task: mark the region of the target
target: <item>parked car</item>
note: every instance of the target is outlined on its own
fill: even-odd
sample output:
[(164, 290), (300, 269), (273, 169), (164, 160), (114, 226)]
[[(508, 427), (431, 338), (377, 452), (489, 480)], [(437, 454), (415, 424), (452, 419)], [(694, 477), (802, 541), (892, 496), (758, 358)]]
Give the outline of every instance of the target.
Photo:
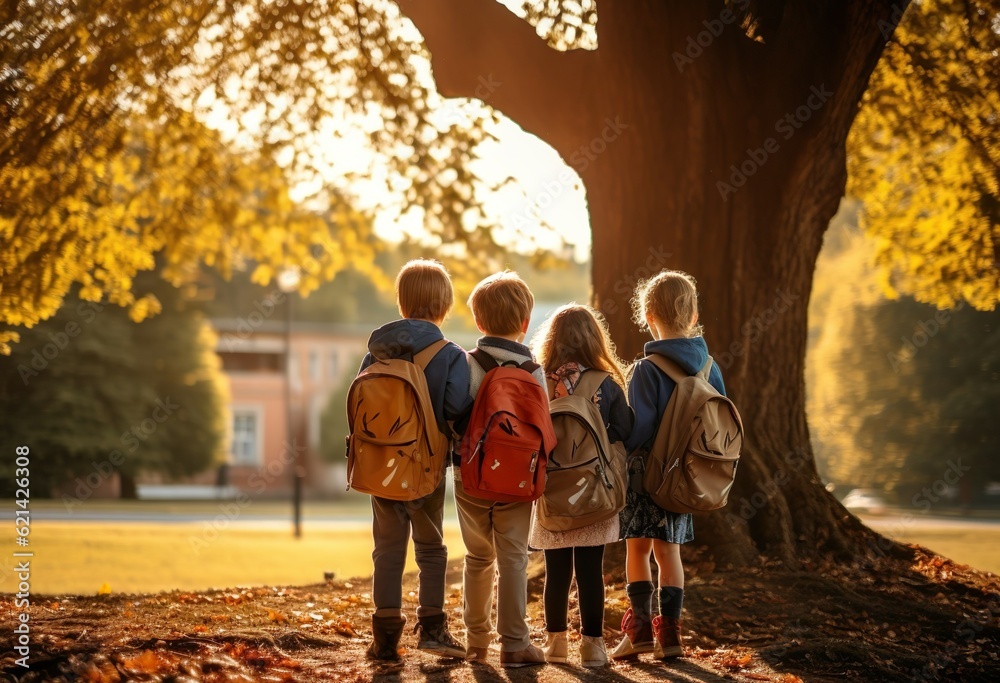
[(879, 492), (871, 489), (853, 489), (845, 496), (841, 502), (847, 509), (862, 511), (870, 514), (879, 515), (887, 513), (888, 504)]

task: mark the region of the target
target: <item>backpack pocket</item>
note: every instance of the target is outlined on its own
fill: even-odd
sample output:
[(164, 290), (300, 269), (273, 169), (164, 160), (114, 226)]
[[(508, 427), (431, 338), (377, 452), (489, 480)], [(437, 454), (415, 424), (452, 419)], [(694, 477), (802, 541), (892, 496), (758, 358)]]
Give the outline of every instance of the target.
[(483, 492), (500, 496), (528, 500), (535, 498), (538, 479), (538, 471), (542, 444), (540, 431), (532, 425), (520, 421), (513, 415), (501, 413), (494, 416), (485, 432), (478, 455), (479, 489)]
[(373, 439), (356, 434), (351, 437), (350, 454), (348, 469), (349, 486), (358, 491), (381, 497), (399, 500), (415, 499), (429, 494), (433, 489), (427, 490), (433, 479), (431, 459), (425, 445), (416, 440), (396, 441)]

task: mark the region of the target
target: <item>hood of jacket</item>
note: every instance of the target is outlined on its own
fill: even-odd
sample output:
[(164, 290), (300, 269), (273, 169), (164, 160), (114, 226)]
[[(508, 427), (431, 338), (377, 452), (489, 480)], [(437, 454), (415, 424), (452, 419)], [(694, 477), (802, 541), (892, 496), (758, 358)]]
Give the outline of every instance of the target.
[(373, 331), (368, 342), (368, 349), (373, 357), (382, 359), (395, 358), (411, 359), (416, 354), (431, 344), (444, 338), (440, 329), (429, 321), (414, 319), (402, 319), (385, 324)]
[(707, 345), (703, 337), (699, 336), (691, 338), (677, 338), (652, 341), (645, 344), (644, 352), (647, 356), (654, 353), (662, 355), (679, 364), (688, 374), (693, 375), (700, 371), (708, 359), (709, 355)]

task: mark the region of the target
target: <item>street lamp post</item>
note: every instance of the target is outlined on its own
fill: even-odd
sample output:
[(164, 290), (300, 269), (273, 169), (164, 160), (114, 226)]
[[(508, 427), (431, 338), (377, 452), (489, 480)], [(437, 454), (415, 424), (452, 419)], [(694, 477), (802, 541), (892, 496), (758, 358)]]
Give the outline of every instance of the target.
[(301, 538), (301, 520), (303, 476), (299, 450), (296, 445), (294, 439), (292, 401), (292, 385), (293, 381), (292, 372), (291, 332), (292, 314), (292, 297), (299, 284), (300, 276), (298, 268), (290, 266), (280, 273), (277, 280), (279, 289), (286, 295), (285, 358), (286, 381), (285, 386), (286, 421), (286, 447), (292, 449), (292, 475), (293, 533), (295, 538)]

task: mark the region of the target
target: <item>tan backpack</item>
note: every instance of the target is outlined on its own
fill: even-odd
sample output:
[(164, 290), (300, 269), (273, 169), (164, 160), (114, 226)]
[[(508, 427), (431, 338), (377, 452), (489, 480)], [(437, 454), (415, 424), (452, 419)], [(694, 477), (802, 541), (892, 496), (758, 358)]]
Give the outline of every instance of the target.
[(712, 511), (725, 506), (735, 477), (743, 443), (743, 428), (740, 416), (732, 401), (718, 392), (707, 380), (714, 360), (709, 358), (698, 374), (691, 376), (675, 362), (659, 354), (652, 354), (646, 357), (676, 383), (660, 421), (646, 464), (642, 487), (657, 505), (666, 510), (679, 513)]
[(402, 359), (377, 360), (358, 375), (350, 386), (347, 401), (347, 414), (351, 432), (348, 438), (348, 486), (360, 492), (394, 500), (406, 501), (421, 498), (433, 492), (442, 481), (450, 449), (450, 439), (438, 427), (424, 372), (428, 363), (449, 342), (440, 339), (416, 354), (412, 362)]
[(550, 412), (558, 444), (549, 458), (545, 491), (535, 506), (538, 524), (551, 531), (569, 531), (604, 521), (618, 514), (625, 504), (626, 486), (625, 451), (622, 443), (610, 444), (601, 413), (593, 398), (608, 372), (587, 369), (581, 376), (573, 394), (553, 399), (550, 404)]

